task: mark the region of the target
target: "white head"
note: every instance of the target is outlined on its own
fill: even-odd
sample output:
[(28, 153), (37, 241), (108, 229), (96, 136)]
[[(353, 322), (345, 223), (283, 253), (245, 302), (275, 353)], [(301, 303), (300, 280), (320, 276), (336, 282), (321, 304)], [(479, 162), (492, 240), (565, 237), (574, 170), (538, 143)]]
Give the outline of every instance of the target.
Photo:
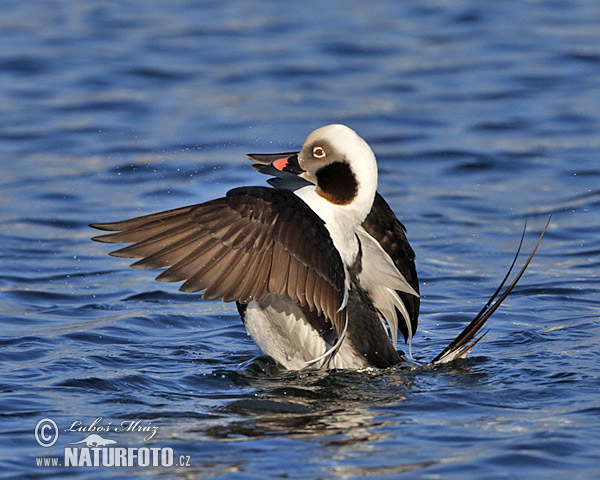
[(364, 220), (371, 209), (377, 187), (377, 168), (375, 156), (368, 144), (354, 131), (345, 125), (335, 124), (322, 127), (312, 132), (307, 138), (298, 157), (299, 166), (304, 171), (300, 176), (317, 185), (316, 193), (333, 204), (356, 210), (358, 215)]

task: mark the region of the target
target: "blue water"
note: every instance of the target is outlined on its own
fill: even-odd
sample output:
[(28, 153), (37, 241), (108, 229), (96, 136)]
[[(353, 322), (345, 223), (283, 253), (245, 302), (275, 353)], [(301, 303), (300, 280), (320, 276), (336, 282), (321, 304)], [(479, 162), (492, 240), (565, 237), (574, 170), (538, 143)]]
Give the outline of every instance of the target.
[[(600, 3), (586, 0), (535, 2), (510, 1), (240, 2), (77, 2), (3, 1), (0, 28), (0, 472), (0, 478), (129, 478), (136, 476), (199, 478), (487, 478), (600, 478)], [(91, 242), (88, 223), (115, 220), (209, 200), (238, 185), (265, 184), (243, 156), (246, 152), (292, 151), (312, 129), (332, 122), (349, 124), (371, 144), (379, 160), (382, 193), (407, 227), (422, 284), (422, 313), (413, 351), (417, 361), (429, 361), (462, 329), (492, 293), (511, 261), (526, 217), (529, 221), (524, 250), (530, 250), (550, 213), (555, 213), (541, 248), (514, 293), (489, 322), (489, 333), (466, 360), (433, 369), (416, 366), (375, 372), (288, 373), (264, 358), (245, 332), (233, 306), (178, 292), (176, 285), (154, 283), (152, 272), (129, 269), (127, 260), (107, 257), (108, 246)], [(189, 461), (189, 467), (36, 467), (36, 457), (61, 457), (68, 443), (81, 440), (87, 433), (68, 431), (74, 421), (88, 426), (101, 417), (100, 426), (132, 421), (158, 428), (148, 442), (140, 432), (112, 431), (101, 434), (125, 447), (169, 447)], [(35, 425), (43, 418), (54, 419), (61, 433), (55, 445), (43, 449), (34, 438)]]

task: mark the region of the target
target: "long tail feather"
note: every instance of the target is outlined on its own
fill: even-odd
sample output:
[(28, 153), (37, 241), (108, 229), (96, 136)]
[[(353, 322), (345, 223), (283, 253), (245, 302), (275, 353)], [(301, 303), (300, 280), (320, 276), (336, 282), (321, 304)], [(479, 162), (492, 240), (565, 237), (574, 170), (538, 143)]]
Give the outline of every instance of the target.
[(525, 271), (537, 250), (548, 227), (552, 217), (550, 216), (534, 248), (523, 266), (515, 278), (500, 297), (492, 304), (507, 280), (514, 266), (521, 249), (525, 232), (525, 227), (524, 229), (518, 249), (514, 259), (506, 275), (500, 285), (483, 308), (470, 323), (430, 364), (431, 365), (446, 363), (458, 358), (462, 358), (468, 354), (477, 342), (487, 333), (475, 338), (475, 336), (491, 316), (498, 308), (515, 287)]

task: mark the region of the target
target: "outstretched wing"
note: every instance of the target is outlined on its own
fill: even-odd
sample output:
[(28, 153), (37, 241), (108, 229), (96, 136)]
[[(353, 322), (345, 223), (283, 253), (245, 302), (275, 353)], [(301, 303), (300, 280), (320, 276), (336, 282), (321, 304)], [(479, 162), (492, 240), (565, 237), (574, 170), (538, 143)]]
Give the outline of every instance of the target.
[(222, 299), (227, 302), (237, 301), (243, 304), (264, 299), (269, 294), (288, 297), (298, 304), (325, 316), (341, 335), (345, 320), (345, 270), (341, 259), (322, 220), (298, 197), (290, 191), (263, 187), (243, 187), (229, 191), (225, 197), (201, 204), (118, 222), (90, 225), (96, 229), (117, 232), (94, 237), (96, 241), (108, 243), (133, 243), (111, 253), (114, 257), (143, 258), (131, 265), (135, 268), (168, 268), (155, 279), (160, 281), (173, 282), (184, 281), (180, 291), (191, 292), (204, 291), (203, 299)]

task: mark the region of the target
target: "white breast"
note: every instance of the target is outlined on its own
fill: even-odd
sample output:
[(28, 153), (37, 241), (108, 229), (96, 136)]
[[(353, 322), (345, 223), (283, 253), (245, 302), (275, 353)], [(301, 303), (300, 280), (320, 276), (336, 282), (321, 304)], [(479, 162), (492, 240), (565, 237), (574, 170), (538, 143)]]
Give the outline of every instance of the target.
[(302, 188), (295, 190), (294, 193), (304, 200), (311, 209), (324, 221), (333, 242), (340, 255), (345, 266), (351, 266), (354, 262), (359, 249), (355, 231), (358, 225), (360, 225), (366, 216), (362, 211), (357, 211), (353, 205), (337, 205), (330, 202), (317, 194), (314, 185), (309, 185)]

